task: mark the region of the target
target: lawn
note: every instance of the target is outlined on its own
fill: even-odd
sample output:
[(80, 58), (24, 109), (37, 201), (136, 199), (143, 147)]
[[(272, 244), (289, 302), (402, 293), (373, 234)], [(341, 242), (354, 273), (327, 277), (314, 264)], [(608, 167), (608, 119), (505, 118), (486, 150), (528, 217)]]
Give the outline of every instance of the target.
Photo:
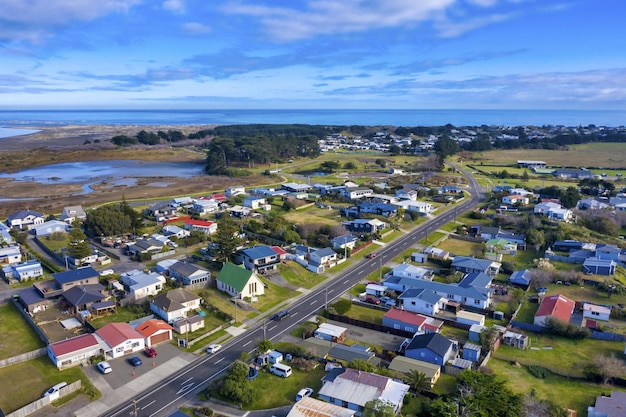
[(321, 364), (315, 369), (308, 372), (302, 371), (292, 368), (292, 375), (286, 379), (269, 373), (268, 368), (264, 368), (252, 382), (253, 385), (260, 394), (259, 399), (245, 406), (244, 410), (260, 410), (284, 406), (292, 404), (298, 391), (304, 387), (311, 387), (314, 391), (313, 397), (316, 397), (318, 392), (321, 387), (321, 380), (325, 374), (323, 367)]
[(383, 242), (384, 242), (388, 243), (397, 238), (403, 234), (403, 232), (399, 230), (396, 230), (385, 234), (380, 240)]
[(587, 407), (595, 403), (595, 398), (599, 395), (603, 393), (607, 394), (611, 389), (600, 385), (590, 383), (582, 380), (563, 377), (553, 374), (544, 379), (537, 378), (531, 375), (525, 366), (518, 367), (513, 365), (509, 362), (495, 359), (491, 359), (488, 365), (497, 375), (509, 382), (509, 386), (513, 391), (525, 394), (534, 389), (539, 398), (549, 400), (561, 406), (576, 410), (578, 416), (583, 416), (587, 415)]
[(449, 238), (437, 244), (437, 248), (450, 252), (452, 254), (463, 256), (470, 256), (481, 253), (482, 247), (482, 243), (471, 242), (458, 239)]
[[(279, 266), (280, 275), (290, 284), (295, 286), (309, 289), (329, 278), (323, 274), (316, 274), (308, 270), (296, 262), (289, 262), (287, 263), (281, 263)], [(350, 262), (345, 262), (344, 264), (350, 265)], [(341, 269), (337, 269), (338, 272)]]
[(8, 358), (19, 354), (35, 350), (46, 346), (12, 303), (0, 304), (0, 333), (1, 337), (0, 346), (0, 359)]
[(440, 239), (446, 236), (446, 234), (441, 232), (431, 232), (423, 239), (418, 243), (422, 245), (427, 246), (432, 245)]
[(146, 316), (147, 315), (152, 314), (148, 311), (144, 310), (138, 306), (132, 305), (127, 307), (116, 307), (116, 314), (111, 314), (93, 319), (90, 323), (97, 329), (101, 328), (107, 324), (117, 322), (129, 322)]
[(526, 323), (534, 323), (534, 316), (537, 311), (539, 307), (539, 303), (533, 303), (528, 301), (524, 301), (514, 320)]
[(373, 308), (366, 307), (358, 305), (352, 305), (351, 309), (345, 315), (354, 319), (360, 320), (377, 324), (382, 324), (382, 318), (386, 311)]
[(340, 217), (338, 210), (324, 210), (315, 206), (314, 206), (301, 210), (293, 210), (284, 214), (283, 217), (288, 221), (295, 224), (321, 224), (334, 226), (337, 225), (337, 218)]
[(443, 230), (447, 232), (452, 232), (456, 230), (460, 225), (460, 223), (452, 222), (450, 222), (440, 227), (440, 230)]
[(0, 380), (5, 381), (0, 392), (0, 408), (6, 413), (12, 412), (42, 397), (46, 390), (57, 383), (64, 381), (69, 384), (80, 379), (82, 383), (82, 392), (87, 394), (92, 401), (98, 398), (100, 394), (83, 372), (80, 367), (74, 367), (61, 371), (56, 368), (47, 356), (35, 359), (0, 369)]
[(268, 285), (265, 291), (265, 295), (258, 297), (258, 302), (254, 303), (250, 304), (261, 312), (266, 312), (279, 304), (300, 294), (300, 292), (288, 289), (269, 281), (262, 279), (264, 283)]

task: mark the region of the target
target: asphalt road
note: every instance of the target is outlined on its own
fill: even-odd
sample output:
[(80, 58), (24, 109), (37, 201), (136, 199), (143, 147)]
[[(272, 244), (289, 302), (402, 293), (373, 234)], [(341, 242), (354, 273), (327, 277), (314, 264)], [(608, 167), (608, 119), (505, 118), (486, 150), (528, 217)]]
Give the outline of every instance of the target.
[(176, 374), (112, 409), (102, 416), (132, 416), (137, 409), (137, 416), (166, 416), (185, 403), (195, 398), (197, 392), (211, 380), (227, 370), (228, 366), (237, 359), (242, 352), (252, 353), (262, 339), (277, 340), (324, 307), (326, 303), (331, 303), (345, 293), (353, 286), (396, 256), (400, 254), (428, 235), (450, 221), (454, 220), (456, 216), (474, 207), (481, 201), (482, 195), (478, 183), (470, 176), (464, 173), (470, 182), (471, 197), (442, 214), (428, 221), (378, 250), (376, 258), (364, 260), (343, 271), (320, 287), (294, 302), (289, 309), (290, 315), (281, 321), (264, 321), (240, 335), (225, 343), (223, 349), (215, 354), (202, 356)]

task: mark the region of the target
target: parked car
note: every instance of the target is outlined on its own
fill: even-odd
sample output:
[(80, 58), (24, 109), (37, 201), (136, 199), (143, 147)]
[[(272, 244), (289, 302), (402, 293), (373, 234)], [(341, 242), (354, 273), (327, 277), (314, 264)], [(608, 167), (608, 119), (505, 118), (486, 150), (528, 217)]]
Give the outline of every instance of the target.
[(388, 301), (393, 300), (391, 298), (387, 296), (382, 296), (384, 297), (380, 297), (380, 302), (384, 304), (386, 304)]
[(305, 387), (307, 388), (302, 388), (297, 394), (295, 400), (296, 402), (301, 400), (306, 397), (310, 397), (313, 393), (313, 389), (311, 388)]
[(57, 392), (68, 385), (67, 382), (62, 382), (55, 385), (45, 392), (44, 397), (47, 397)]
[(364, 302), (376, 305), (378, 305), (381, 303), (380, 299), (377, 298), (370, 295), (367, 295)]
[(142, 365), (142, 360), (137, 356), (133, 356), (129, 358), (128, 357), (128, 362), (133, 366), (137, 366)]
[(105, 361), (101, 361), (103, 362), (99, 362), (97, 365), (98, 370), (103, 374), (107, 374), (113, 371), (109, 363)]
[(290, 313), (289, 312), (288, 310), (283, 310), (279, 311), (272, 316), (272, 320), (282, 320), (287, 317), (288, 317)]
[(146, 356), (151, 358), (157, 356), (157, 353), (155, 349), (151, 347), (147, 347), (144, 351), (144, 353)]
[(207, 347), (207, 353), (210, 354), (216, 353), (218, 351), (222, 348), (222, 345), (218, 344), (212, 344)]
[(391, 299), (387, 301), (383, 304), (387, 307), (395, 307), (397, 303), (395, 299)]

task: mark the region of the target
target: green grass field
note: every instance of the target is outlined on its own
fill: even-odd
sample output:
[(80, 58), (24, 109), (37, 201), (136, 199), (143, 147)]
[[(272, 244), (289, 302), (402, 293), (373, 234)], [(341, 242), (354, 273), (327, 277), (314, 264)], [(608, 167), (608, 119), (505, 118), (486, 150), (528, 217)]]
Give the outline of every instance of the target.
[(32, 351), (46, 346), (12, 303), (0, 304), (0, 335), (2, 336), (0, 340), (0, 359), (8, 358), (18, 354)]

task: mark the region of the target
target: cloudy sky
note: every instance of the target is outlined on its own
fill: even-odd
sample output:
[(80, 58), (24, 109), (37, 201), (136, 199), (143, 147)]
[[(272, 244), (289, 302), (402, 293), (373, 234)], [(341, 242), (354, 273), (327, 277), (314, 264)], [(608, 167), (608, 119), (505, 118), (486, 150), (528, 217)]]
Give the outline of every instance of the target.
[(171, 108), (387, 108), (432, 109), (626, 109), (626, 0), (613, 0), (0, 0), (0, 109)]

